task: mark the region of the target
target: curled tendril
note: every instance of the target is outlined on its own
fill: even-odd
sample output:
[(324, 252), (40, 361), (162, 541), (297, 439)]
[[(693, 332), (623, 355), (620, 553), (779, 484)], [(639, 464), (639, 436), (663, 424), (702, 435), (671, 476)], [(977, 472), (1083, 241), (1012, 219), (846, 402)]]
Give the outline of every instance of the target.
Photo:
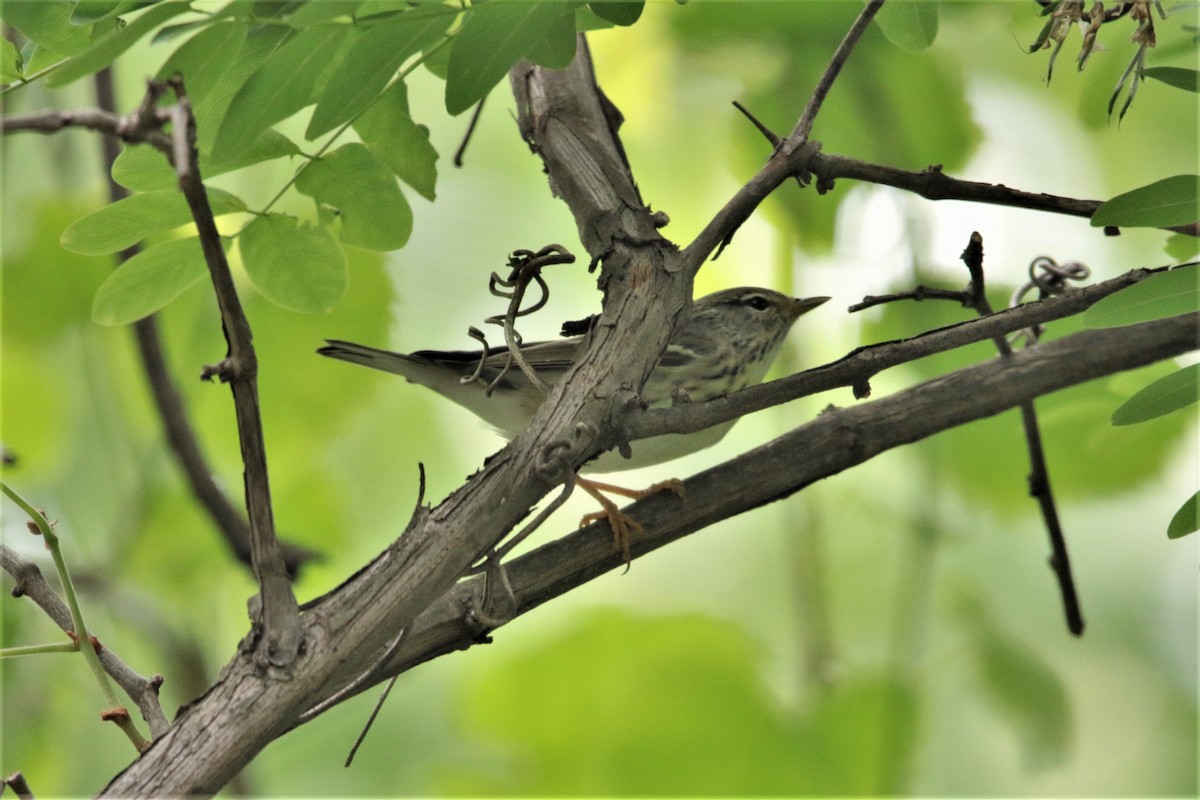
[[(1072, 289), (1071, 282), (1083, 282), (1091, 276), (1091, 269), (1085, 264), (1078, 261), (1067, 261), (1060, 264), (1049, 256), (1039, 255), (1030, 262), (1028, 269), (1029, 280), (1015, 291), (1010, 299), (1009, 306), (1014, 307), (1020, 305), (1031, 291), (1038, 290), (1038, 300), (1051, 296), (1062, 294)], [(1009, 340), (1014, 343), (1023, 338), (1028, 346), (1036, 343), (1044, 328), (1040, 325), (1012, 333)]]
[[(502, 327), (509, 352), (504, 364), (497, 376), (486, 387), (485, 394), (489, 396), (515, 363), (535, 387), (545, 393), (548, 389), (521, 353), (522, 338), (515, 328), (515, 319), (533, 313), (544, 307), (549, 297), (549, 287), (540, 273), (543, 267), (555, 264), (573, 263), (576, 258), (560, 245), (551, 243), (537, 252), (521, 249), (510, 254), (508, 262), (510, 272), (508, 278), (502, 278), (494, 271), (489, 277), (489, 292), (494, 296), (509, 299), (507, 313), (486, 318), (484, 322)], [(470, 336), (483, 344), (480, 360), (472, 375), (460, 379), (463, 384), (482, 379), (482, 373), (490, 350), (484, 335), (479, 329), (471, 327), (468, 332)], [(522, 308), (526, 291), (532, 281), (542, 290), (539, 299), (532, 305)]]

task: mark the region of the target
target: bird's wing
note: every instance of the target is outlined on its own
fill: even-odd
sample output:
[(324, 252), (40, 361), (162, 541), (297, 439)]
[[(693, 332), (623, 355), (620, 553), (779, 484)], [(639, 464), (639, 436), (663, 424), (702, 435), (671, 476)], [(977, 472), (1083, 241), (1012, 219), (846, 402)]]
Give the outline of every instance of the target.
[[(526, 343), (521, 346), (521, 351), (526, 360), (547, 383), (554, 384), (572, 363), (578, 351), (580, 336), (558, 340)], [(422, 359), (452, 370), (464, 376), (473, 374), (478, 366), (483, 351), (441, 351), (427, 350), (414, 352), (411, 357)], [(479, 377), (486, 383), (493, 381), (504, 369), (510, 358), (508, 347), (498, 346), (488, 349)], [(510, 366), (501, 384), (514, 388), (522, 388), (529, 382), (515, 363)]]

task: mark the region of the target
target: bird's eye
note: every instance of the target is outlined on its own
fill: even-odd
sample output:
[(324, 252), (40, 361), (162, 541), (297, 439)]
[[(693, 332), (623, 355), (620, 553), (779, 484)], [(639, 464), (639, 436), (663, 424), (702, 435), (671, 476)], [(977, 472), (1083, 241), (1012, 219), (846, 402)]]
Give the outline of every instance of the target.
[(760, 295), (757, 295), (750, 298), (746, 301), (746, 304), (753, 309), (759, 311), (765, 311), (770, 305), (768, 299)]

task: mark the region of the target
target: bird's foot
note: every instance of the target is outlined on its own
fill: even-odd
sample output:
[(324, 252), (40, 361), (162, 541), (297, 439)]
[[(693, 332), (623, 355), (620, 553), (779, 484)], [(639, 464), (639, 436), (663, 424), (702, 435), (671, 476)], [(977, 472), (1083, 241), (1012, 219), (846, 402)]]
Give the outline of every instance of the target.
[(621, 510), (604, 492), (615, 494), (637, 500), (664, 490), (669, 490), (679, 497), (685, 497), (684, 484), (678, 479), (671, 479), (655, 483), (645, 489), (636, 490), (583, 478), (576, 475), (576, 483), (600, 503), (601, 510), (584, 515), (581, 520), (580, 528), (601, 520), (607, 520), (613, 533), (614, 545), (621, 553), (627, 572), (631, 563), (630, 534), (643, 532), (644, 528), (639, 522)]

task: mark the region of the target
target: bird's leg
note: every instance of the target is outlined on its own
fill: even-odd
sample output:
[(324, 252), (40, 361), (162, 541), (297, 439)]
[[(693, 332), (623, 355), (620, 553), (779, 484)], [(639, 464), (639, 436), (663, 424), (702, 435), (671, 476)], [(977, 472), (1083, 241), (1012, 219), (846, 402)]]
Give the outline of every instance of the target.
[(679, 497), (684, 497), (684, 484), (678, 479), (674, 479), (658, 482), (643, 490), (636, 490), (583, 478), (576, 475), (575, 483), (601, 504), (602, 510), (585, 515), (581, 520), (580, 528), (606, 518), (613, 532), (614, 544), (621, 552), (627, 571), (631, 562), (631, 555), (629, 539), (631, 533), (644, 531), (643, 526), (634, 519), (620, 510), (614, 502), (602, 493), (607, 492), (637, 500), (663, 490), (670, 490)]

